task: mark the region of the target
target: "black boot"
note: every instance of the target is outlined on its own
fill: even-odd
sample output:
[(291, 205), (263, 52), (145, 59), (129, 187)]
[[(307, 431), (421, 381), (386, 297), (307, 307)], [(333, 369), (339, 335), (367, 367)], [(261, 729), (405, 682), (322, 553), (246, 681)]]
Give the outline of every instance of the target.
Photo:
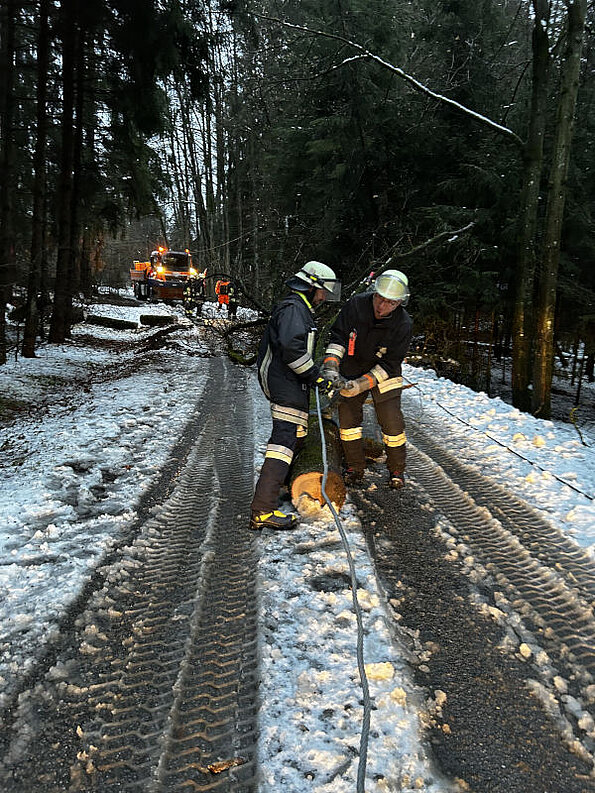
[(405, 476), (403, 472), (396, 471), (389, 474), (389, 479), (388, 483), (390, 488), (395, 489), (401, 489), (405, 484)]
[(294, 528), (297, 524), (297, 518), (292, 515), (288, 515), (278, 510), (274, 510), (270, 512), (252, 512), (250, 523), (250, 528), (254, 530), (259, 530), (263, 528), (268, 528), (276, 530), (286, 530)]
[(346, 485), (353, 488), (361, 486), (363, 483), (364, 471), (348, 467), (345, 471), (344, 476), (344, 480)]

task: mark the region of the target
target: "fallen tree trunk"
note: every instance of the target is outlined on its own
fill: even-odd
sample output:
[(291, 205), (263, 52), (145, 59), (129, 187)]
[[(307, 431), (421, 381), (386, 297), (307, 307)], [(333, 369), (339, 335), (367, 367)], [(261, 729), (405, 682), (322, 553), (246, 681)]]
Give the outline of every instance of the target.
[[(228, 357), (234, 362), (246, 366), (250, 366), (256, 362), (257, 358), (257, 351), (249, 355), (242, 351), (234, 348), (232, 338), (234, 334), (242, 330), (247, 331), (267, 324), (267, 319), (260, 318), (250, 322), (239, 323), (224, 330), (222, 335), (226, 342)], [(258, 340), (254, 346), (257, 350)]]
[(139, 320), (141, 325), (152, 327), (159, 326), (164, 326), (176, 323), (177, 321), (177, 317), (167, 314), (141, 314)]
[(145, 341), (144, 344), (143, 351), (155, 350), (161, 348), (165, 343), (164, 338), (180, 328), (175, 324), (170, 324), (164, 327), (161, 327), (150, 335)]
[[(292, 502), (302, 517), (315, 515), (326, 503), (322, 494), (323, 464), (319, 425), (317, 417), (313, 415), (309, 419), (308, 435), (292, 469), (290, 488)], [(331, 419), (323, 419), (324, 436), (327, 454), (328, 472), (325, 492), (338, 512), (345, 503), (346, 489), (342, 474), (343, 462), (343, 455), (338, 425)], [(383, 443), (370, 436), (364, 436), (363, 442), (366, 461), (377, 462), (385, 455)]]
[[(292, 502), (302, 516), (319, 509), (326, 503), (322, 494), (323, 464), (320, 431), (317, 416), (311, 416), (309, 422), (308, 435), (293, 467), (290, 483)], [(343, 506), (345, 499), (345, 487), (342, 475), (342, 452), (338, 426), (332, 420), (323, 419), (324, 440), (327, 452), (328, 474), (325, 489), (327, 495), (337, 510)]]
[(113, 317), (89, 314), (86, 318), (86, 323), (116, 329), (137, 329), (139, 324), (135, 321), (122, 319)]

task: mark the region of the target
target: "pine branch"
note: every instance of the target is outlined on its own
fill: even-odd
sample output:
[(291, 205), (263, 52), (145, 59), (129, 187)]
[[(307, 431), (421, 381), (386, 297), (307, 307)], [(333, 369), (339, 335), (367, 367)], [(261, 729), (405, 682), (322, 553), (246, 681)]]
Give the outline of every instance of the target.
[[(262, 14), (255, 14), (260, 18), (270, 21), (295, 30), (300, 30), (311, 35), (324, 37), (336, 40), (346, 44), (361, 53), (363, 58), (367, 58), (392, 72), (403, 79), (417, 91), (426, 95), (442, 103), (447, 104), (462, 113), (473, 118), (482, 124), (514, 141), (521, 150), (525, 147), (521, 138), (512, 130), (488, 118), (445, 96), (433, 91), (425, 85), (399, 67), (387, 61), (378, 55), (368, 50), (360, 44), (340, 35), (321, 30), (315, 30), (303, 25), (294, 24), (278, 18)], [(344, 59), (343, 64), (350, 62), (354, 59)]]
[(459, 229), (441, 232), (433, 237), (411, 248), (407, 251), (390, 256), (376, 273), (379, 275), (384, 271), (396, 260), (400, 260), (408, 258), (417, 254), (421, 251), (444, 239), (448, 241), (452, 241), (460, 235), (469, 231), (475, 226), (475, 222), (473, 221)]

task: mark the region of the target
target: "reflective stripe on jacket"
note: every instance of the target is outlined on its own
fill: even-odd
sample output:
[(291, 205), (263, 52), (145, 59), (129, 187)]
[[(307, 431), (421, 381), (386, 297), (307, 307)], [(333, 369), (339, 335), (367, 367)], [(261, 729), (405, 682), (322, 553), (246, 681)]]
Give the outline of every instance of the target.
[(373, 309), (372, 294), (362, 294), (351, 298), (342, 308), (330, 331), (330, 336), (326, 351), (325, 358), (331, 357), (338, 361), (340, 374), (347, 379), (355, 379), (367, 374), (371, 375), (375, 380), (381, 393), (402, 387), (401, 365), (409, 346), (411, 335), (412, 319), (402, 306), (397, 307), (387, 318), (376, 320)]
[(259, 382), (267, 398), (274, 403), (308, 410), (308, 387), (319, 376), (319, 371), (313, 360), (316, 336), (316, 328), (313, 317), (313, 310), (303, 294), (294, 292), (275, 306), (261, 342), (257, 361)]

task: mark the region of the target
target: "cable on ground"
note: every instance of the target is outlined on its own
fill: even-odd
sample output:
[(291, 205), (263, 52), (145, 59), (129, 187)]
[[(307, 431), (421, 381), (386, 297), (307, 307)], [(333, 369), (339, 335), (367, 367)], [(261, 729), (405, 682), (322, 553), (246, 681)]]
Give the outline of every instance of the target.
[(363, 650), (364, 636), (362, 614), (357, 595), (357, 581), (355, 568), (346, 534), (336, 511), (326, 492), (326, 484), (328, 473), (328, 467), (327, 454), (320, 402), (319, 389), (315, 387), (317, 415), (320, 433), (323, 465), (323, 476), (321, 490), (324, 499), (329, 507), (342, 540), (347, 558), (351, 576), (352, 597), (357, 624), (357, 659), (363, 697), (363, 720), (360, 741), (359, 758), (357, 778), (357, 793), (364, 793), (370, 723), (371, 705), (368, 682), (364, 663)]
[[(482, 434), (494, 443), (507, 450), (525, 462), (548, 474), (561, 483), (591, 501), (595, 500), (594, 496), (589, 494), (558, 476), (554, 473), (528, 458), (506, 444), (491, 435), (485, 431), (473, 426), (447, 408), (435, 399), (433, 403), (468, 428), (474, 431)], [(424, 398), (428, 395), (416, 384), (409, 381), (411, 387), (416, 388)]]

